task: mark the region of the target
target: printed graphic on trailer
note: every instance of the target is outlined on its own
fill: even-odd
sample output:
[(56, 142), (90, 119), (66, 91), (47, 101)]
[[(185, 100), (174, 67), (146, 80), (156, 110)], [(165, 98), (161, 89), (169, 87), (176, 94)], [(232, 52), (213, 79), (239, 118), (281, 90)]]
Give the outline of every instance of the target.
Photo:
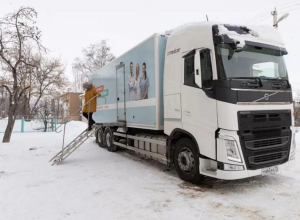
[(150, 84), (149, 79), (149, 74), (147, 77), (147, 68), (146, 70), (147, 64), (144, 62), (142, 65), (142, 73), (140, 73), (140, 65), (141, 64), (137, 63), (135, 69), (135, 74), (134, 71), (134, 65), (131, 61), (129, 65), (130, 69), (130, 73), (128, 77), (128, 81), (129, 93), (128, 91), (129, 97), (129, 101), (136, 101), (146, 99), (148, 99), (148, 96)]
[(96, 87), (96, 91), (101, 93), (102, 98), (103, 97), (107, 97), (109, 92), (109, 89), (104, 89), (104, 85), (100, 85), (102, 86)]
[[(119, 98), (119, 102), (124, 102), (124, 91), (125, 93), (125, 99), (126, 103), (155, 98), (155, 67), (154, 44), (154, 39), (149, 39), (149, 40), (140, 45), (109, 64), (100, 69), (97, 73), (93, 75), (91, 79), (96, 88), (96, 90), (100, 92), (102, 96), (106, 96), (107, 99), (105, 104), (103, 99), (98, 99), (97, 105), (113, 104), (117, 102), (117, 97)], [(125, 64), (125, 76), (123, 73), (123, 68), (116, 70), (116, 66), (121, 63), (121, 62)]]
[[(135, 124), (154, 125), (156, 124), (156, 103), (155, 72), (154, 38), (151, 38), (144, 42), (102, 68), (90, 77), (90, 79), (98, 91), (100, 91), (102, 97), (97, 98), (97, 112), (93, 113), (93, 118), (95, 121), (108, 122), (125, 119), (129, 123)], [(124, 70), (122, 66), (120, 69), (115, 68), (122, 63), (124, 66)], [(126, 104), (126, 111), (125, 108), (125, 102)]]

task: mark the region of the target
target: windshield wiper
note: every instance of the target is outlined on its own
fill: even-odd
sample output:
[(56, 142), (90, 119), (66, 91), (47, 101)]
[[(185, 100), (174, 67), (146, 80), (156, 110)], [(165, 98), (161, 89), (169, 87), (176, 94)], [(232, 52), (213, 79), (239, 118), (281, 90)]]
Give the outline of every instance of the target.
[(261, 79), (258, 77), (228, 77), (227, 79), (231, 80), (234, 79), (253, 79), (251, 80), (255, 79), (255, 81), (258, 81), (260, 87), (264, 86), (263, 85)]
[(272, 81), (270, 80), (275, 81), (282, 81), (287, 83), (287, 88), (290, 88), (290, 85), (288, 80), (287, 79), (275, 78), (268, 77), (262, 76), (259, 76), (263, 78), (261, 79), (268, 80)]

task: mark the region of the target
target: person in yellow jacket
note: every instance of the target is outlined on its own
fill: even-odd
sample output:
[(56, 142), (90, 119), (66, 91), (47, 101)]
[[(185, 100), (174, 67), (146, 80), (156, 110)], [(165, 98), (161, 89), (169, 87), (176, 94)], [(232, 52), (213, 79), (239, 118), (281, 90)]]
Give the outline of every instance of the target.
[(89, 132), (92, 128), (92, 125), (96, 123), (95, 122), (92, 117), (93, 113), (96, 112), (96, 108), (97, 102), (96, 97), (98, 97), (102, 95), (98, 92), (96, 90), (94, 85), (88, 82), (87, 82), (83, 84), (83, 88), (85, 91), (85, 104), (83, 108), (83, 115), (88, 121), (88, 130)]

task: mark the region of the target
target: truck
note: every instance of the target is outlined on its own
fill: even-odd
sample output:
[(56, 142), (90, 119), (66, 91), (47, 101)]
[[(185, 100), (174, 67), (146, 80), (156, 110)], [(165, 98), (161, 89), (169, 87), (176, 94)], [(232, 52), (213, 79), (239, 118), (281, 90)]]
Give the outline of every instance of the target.
[(89, 79), (101, 94), (103, 98), (97, 98), (97, 110), (93, 115), (96, 125), (96, 141), (100, 147), (105, 147), (108, 151), (115, 152), (120, 148), (126, 148), (144, 156), (158, 161), (170, 167), (174, 167), (181, 180), (197, 183), (201, 182), (204, 176), (227, 180), (232, 180), (275, 173), (294, 165), (296, 149), (292, 91), (284, 58), (288, 53), (276, 29), (268, 26), (250, 26), (234, 25), (210, 22), (200, 22), (187, 24), (161, 34), (157, 33), (153, 35), (100, 69), (91, 75)]

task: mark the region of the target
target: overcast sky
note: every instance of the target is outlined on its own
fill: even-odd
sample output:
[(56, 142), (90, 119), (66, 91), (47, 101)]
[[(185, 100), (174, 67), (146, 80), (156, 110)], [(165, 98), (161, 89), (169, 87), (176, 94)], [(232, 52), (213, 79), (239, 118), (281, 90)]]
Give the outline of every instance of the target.
[(232, 0), (228, 1), (222, 0), (185, 0), (181, 1), (169, 0), (83, 0), (72, 1), (68, 0), (0, 0), (0, 17), (12, 12), (23, 6), (30, 6), (35, 8), (38, 13), (38, 26), (43, 32), (42, 41), (45, 46), (52, 51), (51, 55), (59, 56), (67, 66), (66, 71), (67, 76), (72, 80), (72, 70), (71, 66), (75, 57), (80, 56), (82, 48), (86, 47), (93, 43), (99, 42), (103, 39), (108, 39), (108, 43), (111, 48), (114, 55), (119, 56), (154, 33), (160, 33), (186, 23), (205, 21), (207, 14), (210, 21), (217, 21), (226, 23), (243, 24), (252, 19), (258, 18), (250, 24), (263, 24), (272, 25), (273, 20), (270, 12), (277, 6), (280, 18), (283, 12), (289, 11), (290, 14), (288, 18), (279, 23), (279, 30), (285, 43), (289, 53), (286, 57), (286, 61), (291, 82), (300, 88), (300, 73), (299, 69), (300, 61), (300, 0)]

